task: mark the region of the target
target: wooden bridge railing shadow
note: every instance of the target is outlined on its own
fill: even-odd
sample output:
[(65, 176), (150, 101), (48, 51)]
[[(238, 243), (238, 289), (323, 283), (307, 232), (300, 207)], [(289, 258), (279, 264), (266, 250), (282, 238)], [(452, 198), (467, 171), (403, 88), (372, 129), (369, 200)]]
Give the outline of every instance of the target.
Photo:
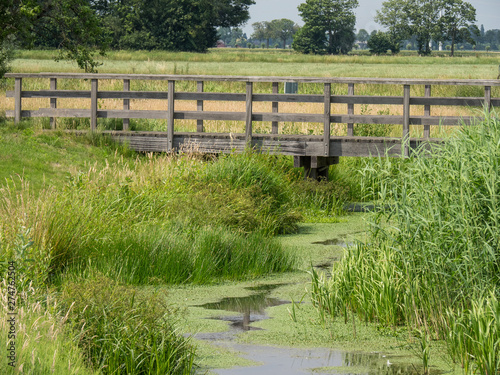
[[(30, 74), (10, 73), (5, 76), (14, 79), (14, 91), (7, 91), (7, 97), (14, 97), (14, 109), (5, 113), (17, 122), (26, 117), (50, 117), (51, 128), (55, 128), (57, 117), (89, 118), (91, 131), (97, 130), (98, 118), (110, 118), (123, 119), (123, 131), (108, 131), (116, 140), (128, 142), (131, 148), (141, 151), (164, 151), (171, 152), (185, 145), (195, 145), (200, 152), (213, 153), (239, 152), (249, 145), (264, 151), (295, 156), (296, 167), (305, 167), (307, 173), (315, 177), (324, 175), (329, 165), (337, 163), (340, 156), (375, 156), (387, 153), (392, 156), (408, 157), (413, 149), (424, 143), (431, 143), (439, 140), (430, 138), (430, 127), (434, 125), (451, 126), (472, 124), (475, 120), (472, 116), (431, 116), (431, 106), (478, 107), (490, 108), (500, 106), (500, 98), (492, 98), (492, 87), (500, 85), (499, 80), (437, 80), (415, 79), (274, 77), (114, 74), (45, 73)], [(354, 137), (354, 127), (357, 123), (402, 125), (402, 138)], [(432, 86), (484, 86), (484, 97), (431, 97)], [(323, 124), (323, 136), (288, 134), (278, 134), (278, 122), (307, 122)], [(204, 133), (204, 120), (241, 121), (245, 123), (245, 134)], [(402, 96), (354, 95), (357, 84), (401, 85)], [(291, 81), (301, 83), (315, 83), (323, 85), (323, 94), (279, 94), (279, 84)], [(129, 132), (130, 119), (164, 119), (167, 123), (167, 132)], [(355, 114), (354, 108), (355, 104), (368, 105), (402, 105), (403, 115), (377, 115)], [(324, 103), (323, 113), (279, 113), (279, 103)], [(204, 92), (204, 82), (220, 82), (245, 82), (246, 93)], [(204, 110), (204, 101), (245, 102), (245, 112), (217, 112)], [(130, 104), (131, 99), (155, 99), (167, 101), (165, 110), (133, 110)], [(135, 80), (165, 81), (167, 91), (131, 91), (131, 83)], [(58, 79), (89, 80), (90, 90), (57, 90)], [(58, 98), (90, 99), (90, 108), (72, 109), (58, 107)], [(50, 85), (48, 90), (27, 91), (22, 89), (23, 79), (49, 79)], [(24, 98), (49, 98), (50, 107), (36, 110), (23, 110), (22, 102)], [(197, 132), (183, 133), (174, 131), (174, 122), (179, 119), (197, 120)], [(123, 80), (123, 90), (109, 91), (99, 90), (99, 80)], [(123, 101), (123, 110), (102, 109), (98, 108), (98, 99), (115, 99)], [(253, 122), (271, 121), (270, 134), (258, 134), (253, 132)], [(175, 85), (180, 81), (196, 81), (196, 92), (178, 92)], [(331, 123), (347, 123), (347, 136), (331, 136)], [(176, 110), (176, 101), (196, 101), (197, 111), (186, 111)], [(257, 102), (271, 102), (273, 111), (260, 113), (254, 111), (253, 104)], [(272, 93), (254, 93), (254, 84), (271, 83)], [(423, 138), (410, 138), (410, 126), (423, 126)], [(347, 95), (332, 95), (332, 85), (347, 85)], [(411, 88), (418, 85), (426, 87), (424, 96), (411, 96)], [(332, 113), (332, 104), (346, 104), (347, 114)], [(412, 106), (424, 106), (424, 115), (412, 115)]]

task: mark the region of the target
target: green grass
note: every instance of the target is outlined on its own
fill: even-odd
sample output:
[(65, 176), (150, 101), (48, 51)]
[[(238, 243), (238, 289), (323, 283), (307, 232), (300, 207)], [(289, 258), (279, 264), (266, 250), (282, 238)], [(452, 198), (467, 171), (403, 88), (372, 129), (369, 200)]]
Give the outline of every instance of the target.
[[(159, 51), (111, 51), (99, 67), (99, 72), (120, 73), (180, 74), (243, 75), (252, 76), (258, 75), (269, 76), (368, 77), (409, 78), (464, 78), (495, 79), (498, 74), (498, 54), (494, 53), (465, 54), (461, 57), (450, 58), (441, 56), (419, 57), (414, 54), (398, 56), (367, 56), (363, 55), (333, 56), (319, 56), (298, 54), (290, 51), (274, 50), (261, 51), (241, 49), (215, 49), (203, 54)], [(54, 62), (56, 51), (19, 51), (12, 65), (15, 72), (70, 72), (78, 70), (75, 63), (66, 61)]]
[(474, 127), (464, 128), (447, 142), (433, 150), (434, 157), (428, 157), (425, 152), (407, 161), (394, 163), (390, 158), (374, 160), (366, 165), (365, 176), (373, 176), (367, 184), (370, 196), (378, 198), (386, 208), (375, 220), (371, 238), (366, 242), (351, 248), (340, 262), (333, 267), (332, 276), (329, 280), (313, 274), (313, 299), (324, 318), (340, 316), (347, 321), (354, 316), (392, 328), (406, 326), (410, 335), (419, 338), (424, 368), (428, 366), (429, 355), (427, 342), (431, 339), (443, 339), (448, 341), (452, 360), (464, 366), (466, 373), (494, 374), (498, 369), (499, 316), (497, 299), (500, 283), (498, 270), (500, 262), (498, 238), (500, 203), (498, 198), (499, 166), (500, 122), (496, 114), (486, 114), (486, 120)]

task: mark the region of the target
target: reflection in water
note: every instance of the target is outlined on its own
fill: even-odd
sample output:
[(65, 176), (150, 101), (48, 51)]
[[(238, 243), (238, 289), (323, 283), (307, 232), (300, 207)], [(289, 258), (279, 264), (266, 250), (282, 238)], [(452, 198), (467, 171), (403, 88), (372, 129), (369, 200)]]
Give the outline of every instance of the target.
[[(379, 353), (350, 353), (322, 348), (311, 349), (293, 348), (280, 348), (265, 346), (238, 344), (232, 341), (237, 334), (245, 331), (259, 329), (251, 326), (251, 323), (268, 318), (265, 311), (267, 307), (281, 305), (289, 302), (267, 297), (271, 291), (284, 284), (277, 284), (273, 285), (262, 285), (245, 289), (258, 292), (245, 297), (224, 298), (218, 302), (204, 304), (199, 306), (207, 309), (231, 311), (241, 313), (241, 316), (222, 316), (216, 319), (231, 322), (231, 332), (208, 333), (195, 335), (199, 339), (213, 341), (215, 345), (222, 346), (241, 352), (243, 357), (259, 363), (260, 365), (248, 367), (239, 367), (228, 369), (211, 369), (211, 372), (221, 375), (302, 375), (306, 373), (338, 375), (415, 375), (423, 373), (423, 367), (411, 364), (393, 364), (397, 357), (387, 357)], [(430, 375), (438, 375), (444, 373), (431, 369)], [(334, 368), (340, 368), (337, 373)]]
[(231, 328), (243, 331), (253, 330), (258, 328), (250, 326), (251, 323), (269, 318), (264, 310), (269, 307), (290, 303), (289, 301), (285, 301), (274, 298), (269, 298), (268, 295), (271, 291), (285, 284), (268, 284), (254, 287), (245, 288), (247, 289), (261, 292), (244, 297), (224, 298), (218, 302), (202, 304), (198, 306), (212, 310), (222, 310), (242, 313), (241, 317), (235, 316), (221, 317), (217, 319), (232, 322)]
[(346, 242), (346, 240), (344, 239), (335, 238), (333, 239), (329, 239), (324, 241), (320, 241), (314, 242), (311, 244), (316, 244), (328, 246), (335, 246), (346, 247), (354, 245), (354, 242)]
[[(312, 349), (284, 348), (239, 344), (232, 344), (231, 348), (243, 353), (243, 357), (261, 363), (261, 365), (250, 367), (240, 367), (228, 369), (211, 370), (220, 375), (298, 375), (308, 373), (333, 375), (337, 374), (364, 375), (401, 375), (422, 374), (422, 368), (410, 364), (406, 365), (396, 365), (388, 363), (388, 359), (380, 353), (365, 354), (361, 353), (346, 353), (336, 350), (331, 350), (322, 348)], [(430, 374), (437, 375), (443, 373), (430, 370)], [(336, 367), (341, 368), (338, 372), (334, 371)]]

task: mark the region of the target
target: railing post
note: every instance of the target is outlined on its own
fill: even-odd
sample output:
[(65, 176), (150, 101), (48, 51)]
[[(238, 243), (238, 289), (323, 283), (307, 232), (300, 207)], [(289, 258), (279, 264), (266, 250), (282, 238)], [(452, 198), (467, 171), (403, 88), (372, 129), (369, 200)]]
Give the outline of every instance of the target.
[(21, 121), (22, 109), (22, 78), (15, 78), (15, 86), (14, 90), (15, 104), (14, 119), (15, 123), (19, 123)]
[[(123, 91), (127, 92), (130, 91), (130, 79), (124, 79), (123, 82)], [(130, 123), (130, 119), (124, 117), (123, 122), (123, 131), (128, 131), (129, 129)], [(130, 99), (123, 99), (123, 110), (127, 110), (126, 111), (130, 110)]]
[(491, 86), (485, 86), (485, 106), (489, 112), (491, 109)]
[[(57, 79), (55, 78), (50, 78), (50, 90), (57, 90)], [(52, 109), (56, 109), (57, 107), (57, 98), (50, 98), (50, 108)], [(49, 120), (51, 129), (55, 129), (56, 127), (56, 118), (51, 116)]]
[(403, 104), (404, 102), (403, 113), (403, 128), (402, 141), (403, 153), (404, 157), (409, 157), (410, 125), (410, 85), (404, 85), (404, 97)]
[(96, 79), (91, 79), (91, 104), (90, 123), (91, 131), (95, 131), (97, 128), (97, 118), (98, 102), (97, 98), (98, 90), (98, 80)]
[[(430, 125), (424, 125), (424, 138), (428, 139), (429, 137), (430, 139)], [(424, 108), (424, 116), (426, 117), (430, 117), (431, 115), (431, 106), (429, 105), (425, 105)], [(431, 96), (431, 85), (425, 85), (425, 96), (426, 98), (430, 98)]]
[[(272, 85), (272, 93), (274, 94), (278, 94), (279, 92), (279, 83), (277, 82), (273, 82)], [(272, 134), (278, 134), (279, 130), (278, 129), (278, 123), (277, 121), (273, 121), (272, 124)], [(277, 102), (272, 102), (272, 113), (278, 113), (279, 109), (279, 103)]]
[[(348, 95), (350, 96), (354, 96), (355, 91), (354, 89), (354, 85), (353, 83), (349, 83), (348, 86)], [(354, 131), (353, 133), (354, 124), (352, 123), (348, 123), (347, 135), (349, 136), (353, 136)], [(354, 104), (348, 104), (348, 114), (350, 115), (354, 115)]]
[(246, 131), (245, 138), (247, 146), (251, 147), (252, 145), (252, 114), (253, 108), (252, 104), (253, 88), (253, 83), (251, 82), (246, 82)]
[[(197, 132), (204, 132), (204, 121), (202, 120), (197, 120)], [(197, 92), (202, 93), (203, 93), (204, 89), (204, 82), (202, 81), (198, 81), (197, 84)], [(203, 112), (204, 103), (203, 100), (198, 100), (197, 103), (197, 111), (202, 112)]]
[(331, 110), (331, 83), (325, 83), (324, 86), (324, 149), (323, 156), (330, 156), (330, 132), (331, 126), (330, 128)]
[(168, 84), (168, 107), (167, 130), (167, 151), (172, 153), (173, 149), (174, 133), (174, 119), (175, 107), (174, 109), (175, 101), (175, 81), (169, 79)]

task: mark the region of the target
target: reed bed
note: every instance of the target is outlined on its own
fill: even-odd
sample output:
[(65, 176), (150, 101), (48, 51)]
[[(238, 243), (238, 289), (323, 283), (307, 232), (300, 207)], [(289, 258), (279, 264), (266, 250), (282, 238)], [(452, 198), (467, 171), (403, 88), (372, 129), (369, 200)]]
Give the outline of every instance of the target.
[(485, 113), (485, 121), (474, 127), (463, 128), (444, 145), (436, 146), (432, 151), (434, 157), (430, 157), (424, 152), (407, 161), (393, 161), (388, 158), (368, 161), (364, 169), (365, 177), (371, 177), (366, 184), (370, 196), (378, 198), (384, 208), (375, 218), (372, 236), (368, 243), (361, 243), (347, 251), (344, 258), (333, 267), (332, 278), (328, 280), (313, 273), (313, 300), (325, 318), (343, 316), (345, 320), (355, 315), (368, 322), (375, 322), (390, 327), (407, 326), (409, 333), (421, 338), (423, 354), (430, 340), (447, 340), (452, 360), (464, 366), (464, 373), (497, 374), (499, 369), (500, 318), (498, 314), (499, 272), (499, 203), (500, 121), (496, 114)]

